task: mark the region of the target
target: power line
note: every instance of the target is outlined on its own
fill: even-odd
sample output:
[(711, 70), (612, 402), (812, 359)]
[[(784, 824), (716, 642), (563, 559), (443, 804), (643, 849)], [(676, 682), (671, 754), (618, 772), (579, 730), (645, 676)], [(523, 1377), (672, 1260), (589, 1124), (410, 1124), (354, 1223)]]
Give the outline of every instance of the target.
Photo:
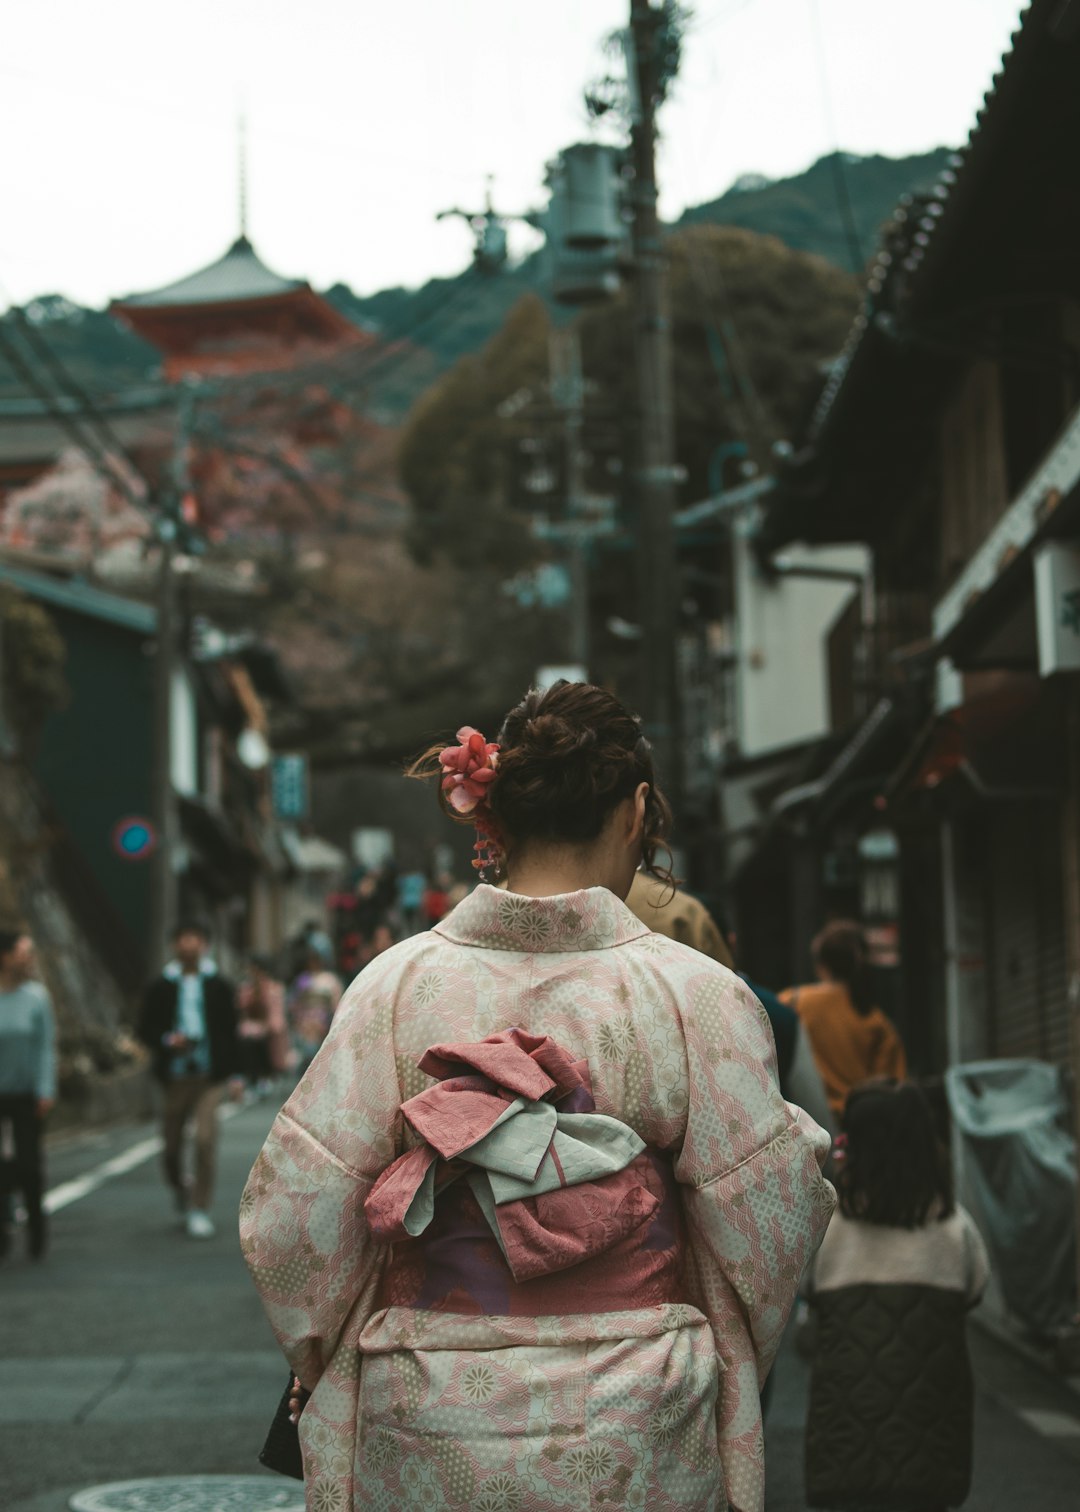
[[(105, 483), (118, 488), (137, 512), (146, 513), (146, 500), (132, 488), (129, 476), (117, 464), (117, 456), (151, 494), (151, 483), (129, 455), (110, 425), (98, 410), (89, 396), (54, 350), (43, 333), (29, 319), (22, 307), (10, 300), (10, 292), (0, 280), (0, 293), (9, 300), (8, 318), (13, 318), (26, 344), (49, 372), (58, 393), (54, 396), (13, 340), (5, 324), (5, 317), (0, 317), (0, 349), (31, 392), (43, 403), (51, 419), (68, 434)], [(77, 422), (89, 419), (96, 428), (84, 434)], [(64, 399), (73, 399), (78, 407), (73, 411), (64, 411)]]
[(698, 19), (696, 15), (692, 18), (692, 35), (699, 37), (706, 35), (717, 27), (727, 23), (743, 11), (748, 8), (753, 0), (729, 0), (729, 3), (722, 5), (714, 14)]
[(299, 392), (311, 384), (341, 372), (348, 381), (342, 391), (347, 394), (358, 386), (367, 386), (373, 376), (384, 376), (388, 363), (392, 372), (395, 364), (400, 368), (423, 354), (424, 347), (417, 345), (422, 333), (426, 337), (441, 324), (478, 306), (474, 296), (479, 286), (487, 282), (484, 275), (471, 267), (458, 278), (455, 291), (432, 311), (425, 313), (390, 342), (371, 354), (350, 350), (320, 358), (288, 371), (286, 384), (281, 384), (280, 375), (267, 374), (245, 379), (228, 387), (228, 394), (239, 396), (252, 392), (272, 390), (286, 394)]
[(826, 128), (834, 149), (830, 159), (835, 201), (853, 271), (857, 276), (864, 270), (865, 260), (854, 212), (843, 153), (840, 149), (833, 111), (831, 88), (818, 0), (808, 0), (809, 12)]
[[(47, 371), (58, 393), (54, 393), (12, 338), (4, 322), (0, 319), (0, 349), (30, 393), (39, 399), (51, 419), (71, 439), (103, 481), (118, 488), (133, 507), (146, 515), (148, 502), (135, 491), (116, 458), (120, 458), (149, 489), (149, 482), (127, 453), (113, 429), (46, 339), (19, 307), (13, 304), (10, 312), (41, 367)], [(451, 297), (417, 320), (391, 344), (374, 353), (359, 372), (349, 373), (346, 393), (358, 386), (368, 388), (374, 378), (383, 377), (423, 354), (416, 341), (477, 304), (475, 293), (484, 279), (474, 268), (462, 274)], [(213, 442), (236, 454), (252, 456), (270, 465), (310, 503), (322, 504), (308, 478), (271, 452), (238, 436), (232, 445), (220, 421)], [(285, 396), (295, 395), (344, 365), (354, 362), (359, 354), (350, 350), (290, 372)], [(222, 398), (239, 398), (281, 388), (280, 375), (270, 374), (221, 387)], [(65, 409), (64, 399), (75, 400), (78, 409)]]
[(41, 380), (0, 321), (0, 350), (27, 387), (43, 404), (49, 416), (59, 428), (65, 432), (99, 475), (110, 487), (117, 487), (132, 506), (142, 513), (146, 513), (146, 499), (137, 494), (126, 477), (116, 466), (93, 433), (85, 434), (79, 427), (77, 414), (65, 411), (50, 390)]
[(15, 319), (27, 345), (33, 349), (42, 365), (51, 375), (60, 396), (73, 398), (80, 407), (82, 413), (93, 422), (99, 435), (149, 487), (149, 483), (128, 453), (108, 421), (100, 412), (87, 392), (59, 357), (43, 333), (27, 316), (22, 307), (13, 304), (9, 312)]

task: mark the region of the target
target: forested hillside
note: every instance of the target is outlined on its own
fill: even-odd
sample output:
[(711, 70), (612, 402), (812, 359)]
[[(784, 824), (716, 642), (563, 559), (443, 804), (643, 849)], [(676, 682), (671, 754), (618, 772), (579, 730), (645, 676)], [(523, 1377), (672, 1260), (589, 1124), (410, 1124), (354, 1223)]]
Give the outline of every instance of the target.
[(773, 182), (748, 174), (718, 199), (687, 210), (678, 225), (708, 224), (733, 226), (777, 237), (793, 250), (814, 253), (853, 272), (845, 200), (849, 207), (862, 264), (873, 254), (880, 228), (904, 194), (930, 188), (947, 165), (950, 149), (940, 148), (921, 155), (894, 160), (880, 155), (859, 158), (850, 154), (833, 154), (820, 159), (802, 174)]
[[(772, 182), (748, 175), (716, 200), (688, 210), (678, 224), (683, 227), (701, 224), (731, 226), (777, 237), (794, 251), (814, 253), (849, 271), (853, 260), (842, 207), (846, 195), (862, 256), (870, 257), (880, 226), (903, 193), (929, 186), (947, 163), (946, 148), (904, 159), (844, 155), (839, 174), (835, 157), (823, 158), (799, 176)], [(549, 304), (547, 262), (542, 251), (497, 276), (484, 278), (470, 269), (455, 278), (433, 279), (419, 289), (391, 288), (361, 296), (342, 283), (327, 291), (329, 300), (350, 319), (377, 330), (389, 341), (409, 344), (382, 373), (376, 405), (386, 420), (401, 416), (432, 380), (460, 357), (478, 350), (497, 332), (523, 295), (532, 293)], [(54, 294), (40, 298), (29, 307), (30, 316), (48, 327), (51, 345), (80, 383), (96, 395), (115, 393), (151, 380), (156, 370), (156, 353), (104, 312), (83, 309)], [(0, 398), (25, 394), (24, 382), (0, 357)]]

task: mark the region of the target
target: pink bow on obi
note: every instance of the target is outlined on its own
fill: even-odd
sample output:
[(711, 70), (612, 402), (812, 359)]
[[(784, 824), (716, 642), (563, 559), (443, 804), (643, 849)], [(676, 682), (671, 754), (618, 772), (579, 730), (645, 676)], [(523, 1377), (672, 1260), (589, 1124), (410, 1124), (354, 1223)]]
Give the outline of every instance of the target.
[(429, 1047), (418, 1066), (439, 1081), (402, 1105), (403, 1115), (424, 1142), (392, 1163), (378, 1178), (364, 1206), (375, 1239), (389, 1243), (421, 1235), (433, 1219), (437, 1194), (455, 1180), (466, 1179), (517, 1281), (568, 1268), (611, 1247), (651, 1218), (660, 1201), (645, 1183), (641, 1161), (646, 1144), (624, 1122), (595, 1112), (586, 1061), (576, 1061), (548, 1036), (533, 1036), (515, 1027), (477, 1042)]

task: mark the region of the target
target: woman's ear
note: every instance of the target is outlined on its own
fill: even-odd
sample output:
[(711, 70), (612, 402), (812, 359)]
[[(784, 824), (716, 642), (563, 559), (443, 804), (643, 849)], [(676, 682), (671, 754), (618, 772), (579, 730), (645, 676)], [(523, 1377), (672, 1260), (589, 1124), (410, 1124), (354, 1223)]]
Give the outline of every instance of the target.
[(650, 785), (643, 781), (637, 787), (632, 797), (631, 816), (627, 837), (628, 845), (637, 845), (642, 842), (644, 835), (647, 797), (650, 791)]

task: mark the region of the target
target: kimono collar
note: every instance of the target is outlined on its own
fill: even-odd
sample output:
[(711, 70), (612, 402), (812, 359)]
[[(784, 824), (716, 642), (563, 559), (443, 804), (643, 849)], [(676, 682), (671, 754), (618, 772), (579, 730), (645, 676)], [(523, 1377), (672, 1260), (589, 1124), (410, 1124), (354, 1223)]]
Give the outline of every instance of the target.
[(437, 926), (435, 932), (457, 943), (524, 953), (570, 953), (618, 946), (651, 933), (609, 889), (598, 887), (541, 898), (527, 897), (482, 883)]

